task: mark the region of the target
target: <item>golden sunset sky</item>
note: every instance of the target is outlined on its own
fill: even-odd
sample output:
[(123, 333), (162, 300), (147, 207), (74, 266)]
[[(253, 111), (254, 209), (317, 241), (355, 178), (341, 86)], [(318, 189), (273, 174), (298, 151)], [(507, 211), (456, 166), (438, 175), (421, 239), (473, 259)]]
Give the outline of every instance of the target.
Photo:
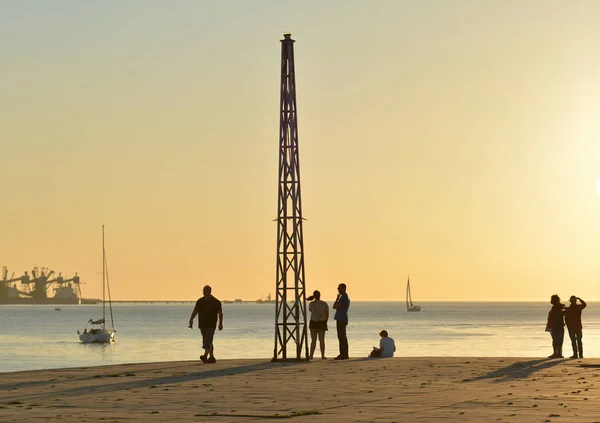
[(404, 300), (405, 282), (410, 273), (414, 300), (547, 300), (552, 293), (600, 300), (600, 198), (596, 187), (600, 170), (600, 1), (293, 1), (270, 0), (49, 2), (23, 0), (3, 3), (0, 15), (0, 145), (1, 175), (0, 264), (19, 274), (37, 265), (82, 277), (84, 297), (100, 297), (101, 225), (106, 224), (106, 243), (113, 298), (124, 300), (195, 300), (207, 283), (219, 299), (255, 299), (275, 291), (280, 58), (282, 32), (291, 30), (295, 43), (296, 73), (307, 290), (320, 289), (325, 299), (335, 297), (337, 283), (346, 282), (352, 300)]

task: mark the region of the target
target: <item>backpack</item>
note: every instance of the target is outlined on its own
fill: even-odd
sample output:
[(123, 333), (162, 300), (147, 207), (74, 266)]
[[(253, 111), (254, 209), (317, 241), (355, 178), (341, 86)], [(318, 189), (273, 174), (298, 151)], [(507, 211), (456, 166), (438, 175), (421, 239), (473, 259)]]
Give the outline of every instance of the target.
[(380, 357), (381, 355), (381, 349), (377, 348), (378, 347), (373, 347), (373, 349), (368, 356), (369, 358)]

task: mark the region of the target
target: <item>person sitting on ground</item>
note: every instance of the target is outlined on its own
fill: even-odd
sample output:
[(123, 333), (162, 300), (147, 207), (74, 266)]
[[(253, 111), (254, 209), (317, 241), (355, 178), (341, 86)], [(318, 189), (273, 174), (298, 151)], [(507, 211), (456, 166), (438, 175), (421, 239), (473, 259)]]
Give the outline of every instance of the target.
[(374, 347), (369, 357), (374, 357), (389, 358), (393, 357), (396, 350), (395, 343), (394, 339), (388, 336), (388, 332), (386, 330), (382, 330), (379, 334), (381, 338), (379, 344), (379, 348)]
[(393, 357), (396, 350), (395, 343), (394, 339), (388, 336), (388, 332), (386, 330), (382, 330), (379, 334), (381, 338), (380, 341), (380, 357), (384, 358), (387, 357)]

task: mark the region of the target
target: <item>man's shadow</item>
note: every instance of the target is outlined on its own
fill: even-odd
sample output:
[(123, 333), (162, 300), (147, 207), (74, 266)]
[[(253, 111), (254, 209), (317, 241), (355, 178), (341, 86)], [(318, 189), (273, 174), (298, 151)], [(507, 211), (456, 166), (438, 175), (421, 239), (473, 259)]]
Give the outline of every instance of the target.
[(563, 360), (539, 359), (514, 363), (502, 368), (493, 371), (485, 375), (477, 377), (471, 378), (470, 381), (489, 379), (492, 379), (496, 382), (502, 382), (507, 380), (527, 378), (536, 372), (553, 367), (565, 361)]

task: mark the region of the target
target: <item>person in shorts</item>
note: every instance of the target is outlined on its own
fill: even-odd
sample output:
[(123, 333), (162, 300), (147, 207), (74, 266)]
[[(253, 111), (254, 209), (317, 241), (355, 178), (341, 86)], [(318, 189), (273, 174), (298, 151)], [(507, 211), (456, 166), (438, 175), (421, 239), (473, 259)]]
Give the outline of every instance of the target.
[(203, 296), (197, 300), (189, 321), (189, 328), (193, 327), (194, 318), (198, 315), (198, 326), (201, 332), (204, 354), (200, 356), (201, 361), (205, 363), (215, 363), (215, 361), (213, 341), (218, 319), (218, 329), (223, 330), (223, 315), (221, 302), (212, 295), (212, 288), (207, 285), (203, 288)]
[(329, 308), (328, 304), (320, 299), (321, 295), (319, 290), (315, 290), (311, 296), (307, 297), (307, 301), (311, 301), (309, 305), (309, 310), (311, 314), (309, 326), (311, 337), (310, 356), (310, 360), (312, 360), (316, 346), (317, 336), (319, 340), (321, 355), (321, 359), (326, 359), (325, 352), (325, 332), (328, 330), (327, 323), (329, 315)]

